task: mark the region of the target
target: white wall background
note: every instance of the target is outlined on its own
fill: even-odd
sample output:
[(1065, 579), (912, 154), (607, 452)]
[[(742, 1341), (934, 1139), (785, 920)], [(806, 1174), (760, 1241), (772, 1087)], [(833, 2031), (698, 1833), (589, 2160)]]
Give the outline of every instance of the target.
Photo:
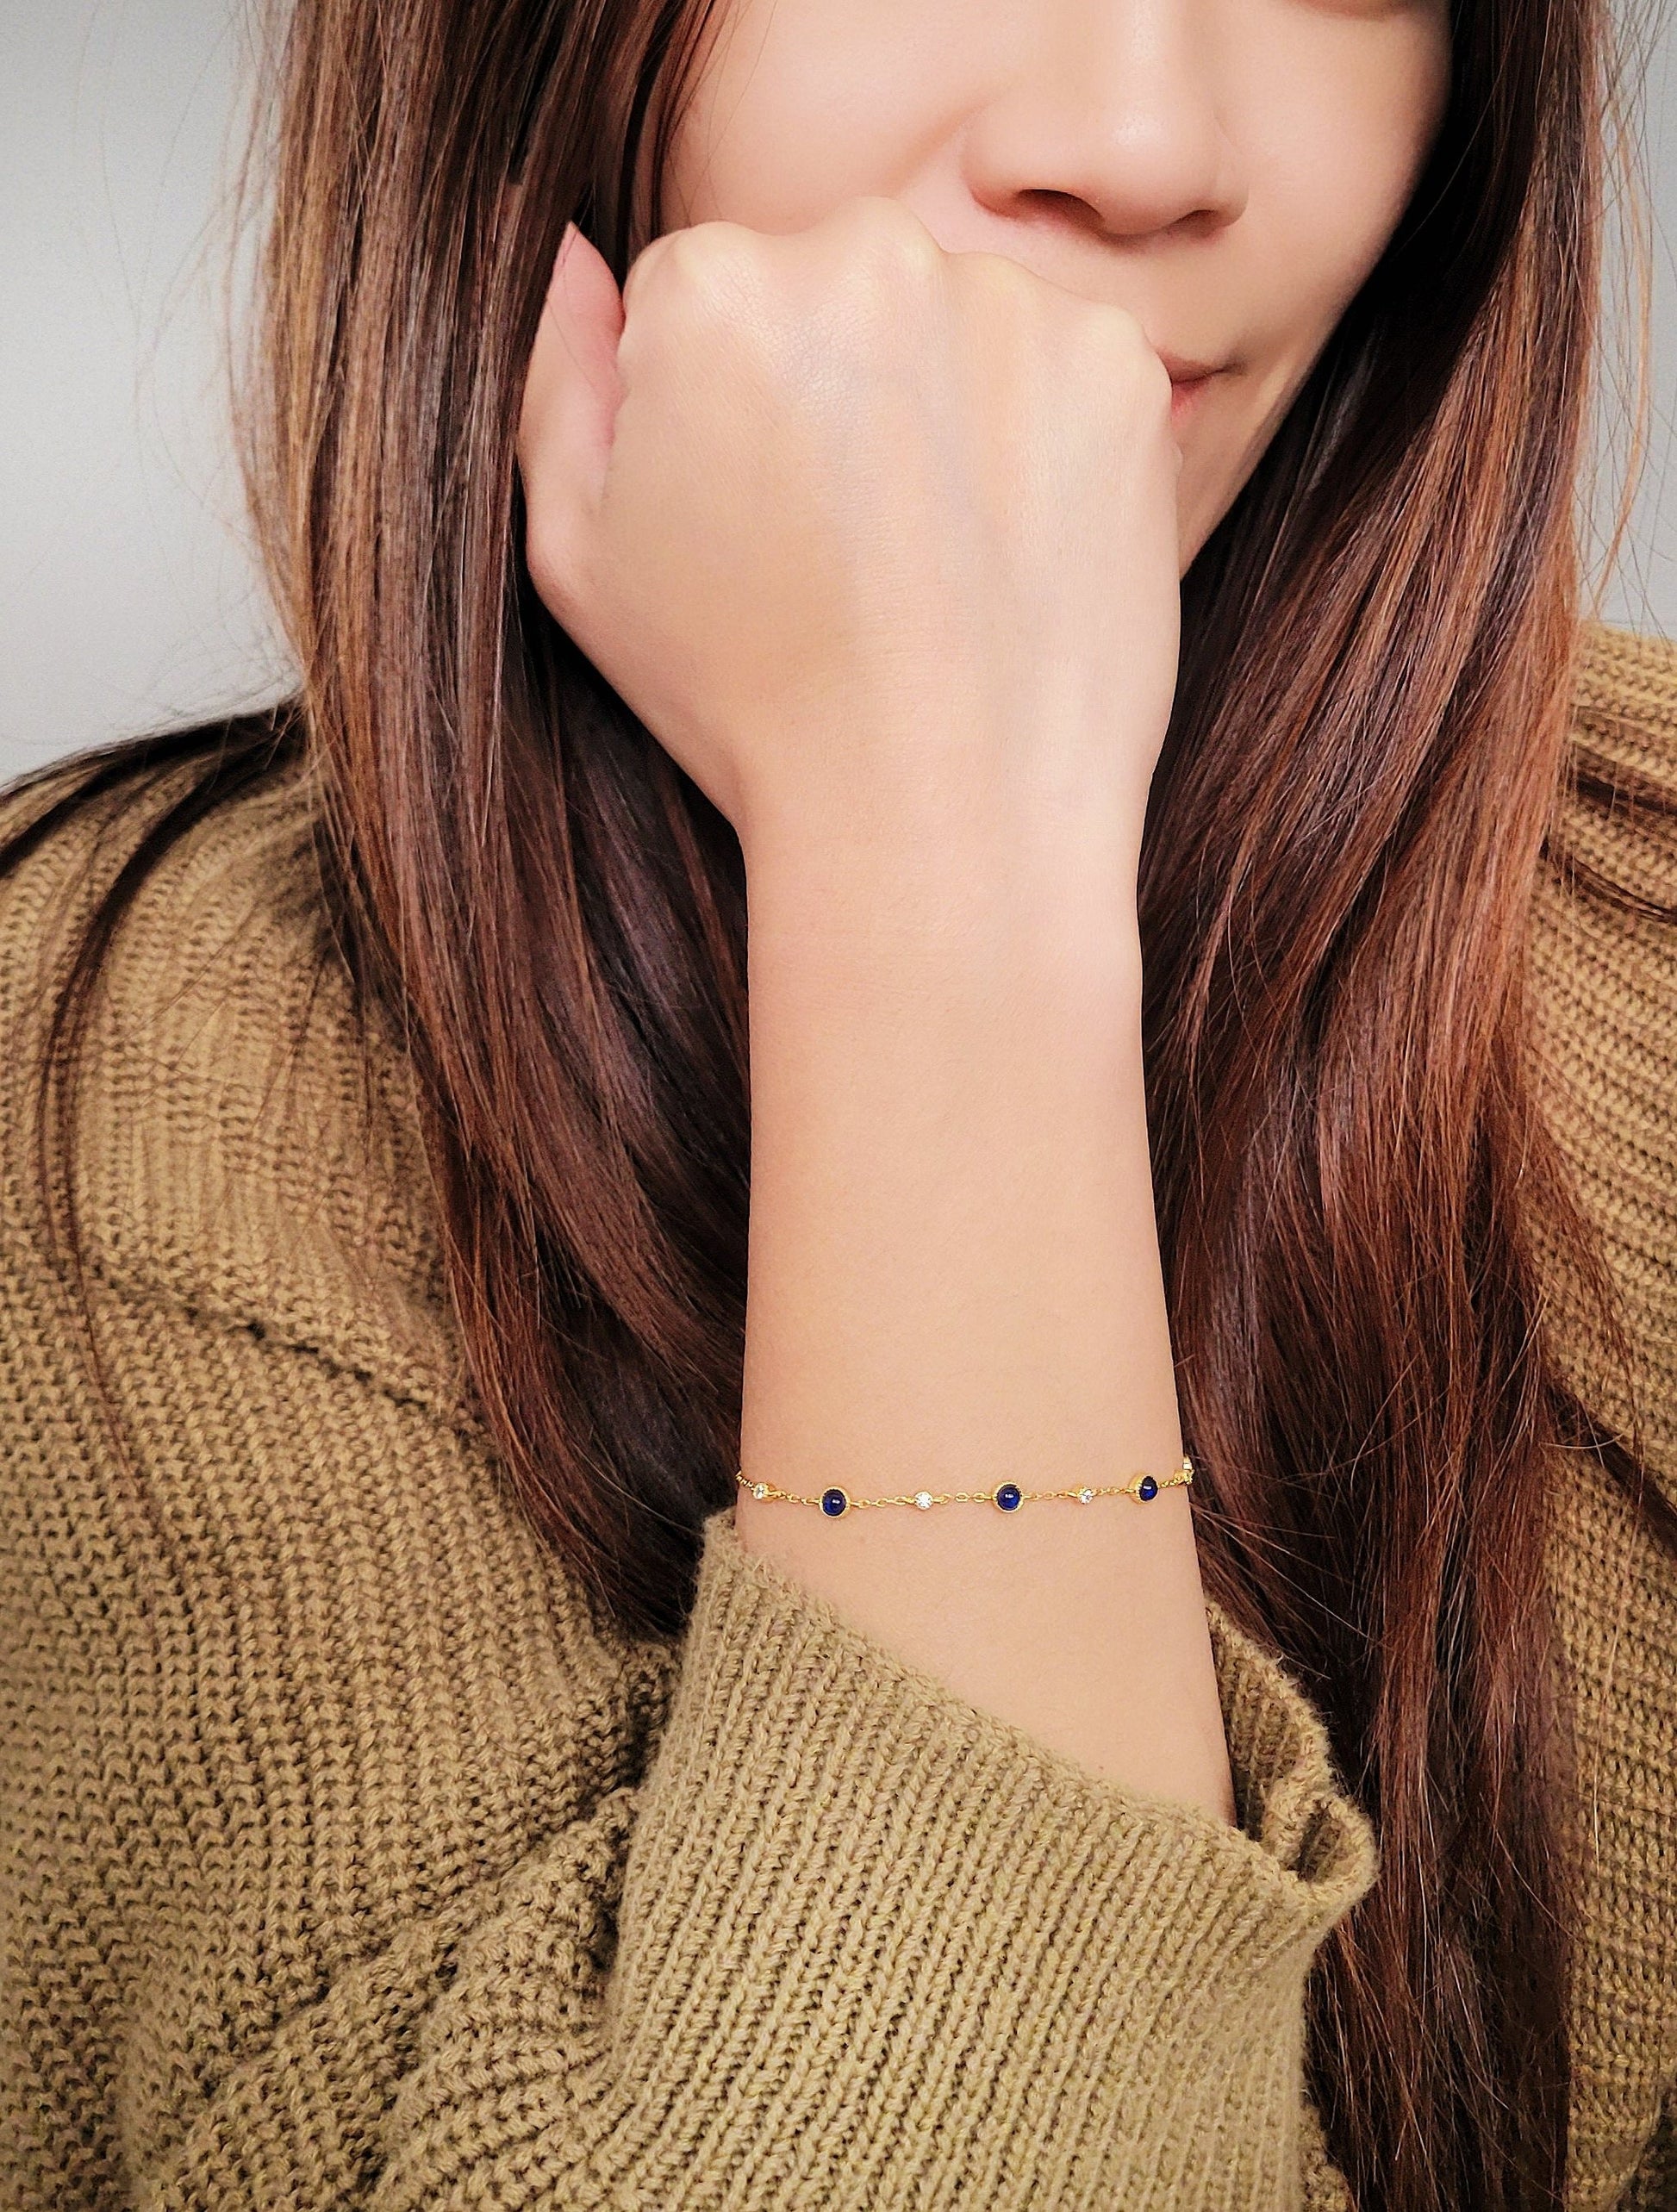
[(223, 200), (234, 150), (234, 110), (249, 57), (240, 0), (0, 0), (0, 777), (95, 740), (277, 694), (285, 673), (246, 547), (222, 385)]
[[(227, 424), (221, 363), (227, 192), (249, 57), (244, 0), (0, 0), (0, 782), (38, 762), (97, 740), (277, 695), (286, 673), (243, 537), (240, 494)], [(1677, 62), (1664, 35), (1654, 41), (1646, 87), (1645, 154), (1655, 218), (1654, 413), (1634, 531), (1603, 606), (1608, 618), (1677, 635)]]

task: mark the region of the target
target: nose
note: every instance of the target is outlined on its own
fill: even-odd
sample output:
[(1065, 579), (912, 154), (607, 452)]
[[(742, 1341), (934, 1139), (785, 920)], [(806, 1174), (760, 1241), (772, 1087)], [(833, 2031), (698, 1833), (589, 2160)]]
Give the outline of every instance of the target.
[(1005, 84), (969, 118), (961, 148), (964, 181), (975, 201), (991, 212), (1013, 220), (1072, 221), (1113, 240), (1134, 242), (1169, 231), (1191, 236), (1223, 228), (1243, 212), (1248, 191), (1243, 160), (1219, 115), (1214, 9), (1196, 0), (1052, 0), (1021, 14), (1029, 27)]

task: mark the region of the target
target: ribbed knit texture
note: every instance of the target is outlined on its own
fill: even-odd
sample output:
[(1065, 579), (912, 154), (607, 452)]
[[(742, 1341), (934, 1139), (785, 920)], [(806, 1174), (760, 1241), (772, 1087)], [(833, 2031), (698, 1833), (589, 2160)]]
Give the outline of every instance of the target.
[[(388, 1039), (355, 1037), (335, 976), (316, 984), (300, 788), (288, 785), (216, 815), (153, 882), (120, 943), (95, 1024), (79, 1180), (97, 1338), (134, 1463), (113, 1452), (80, 1355), (72, 1299), (44, 1253), (22, 1116), (53, 958), (104, 868), (87, 830), (55, 837), (0, 894), (0, 2204), (42, 2207), (751, 2208), (1262, 2208), (1344, 2204), (1301, 2097), (1303, 1991), (1315, 1947), (1375, 1875), (1368, 1826), (1337, 1788), (1318, 1720), (1275, 1664), (1218, 1618), (1213, 1630), (1243, 1824), (1237, 1830), (1101, 1781), (906, 1666), (736, 1542), (727, 1514), (708, 1523), (695, 1616), (677, 1643), (633, 1640), (601, 1622), (510, 1505), (466, 1400), (404, 1060)], [(1575, 2204), (1677, 2206), (1677, 1576), (1597, 1477), (1563, 1468), (1555, 1573), (1583, 1760)], [(1677, 936), (1547, 886), (1536, 922), (1553, 1112), (1624, 1290), (1655, 1474), (1677, 1482)], [(1677, 786), (1677, 654), (1596, 633), (1580, 692), (1591, 741)], [(1600, 864), (1677, 896), (1677, 838), (1620, 828), (1580, 831)], [(1555, 1321), (1593, 1403), (1619, 1417), (1579, 1299), (1557, 1283)]]
[[(1649, 1539), (1599, 1468), (1581, 1459), (1564, 1468), (1552, 1573), (1577, 1736), (1581, 1928), (1575, 1975), (1574, 2205), (1677, 2209), (1677, 1565)], [(1534, 954), (1547, 1108), (1587, 1210), (1599, 1227), (1629, 1342), (1630, 1390), (1595, 1328), (1587, 1301), (1550, 1256), (1551, 1322), (1564, 1364), (1587, 1405), (1618, 1427), (1640, 1414), (1648, 1468), (1667, 1495), (1677, 1499), (1677, 925), (1634, 916), (1586, 892), (1571, 894), (1554, 871), (1544, 880), (1535, 917)], [(1593, 632), (1578, 689), (1580, 738), (1586, 751), (1671, 793), (1677, 792), (1677, 647), (1624, 632)], [(1612, 881), (1661, 903), (1677, 902), (1677, 820), (1647, 811), (1614, 819), (1588, 804), (1568, 810), (1562, 841)]]

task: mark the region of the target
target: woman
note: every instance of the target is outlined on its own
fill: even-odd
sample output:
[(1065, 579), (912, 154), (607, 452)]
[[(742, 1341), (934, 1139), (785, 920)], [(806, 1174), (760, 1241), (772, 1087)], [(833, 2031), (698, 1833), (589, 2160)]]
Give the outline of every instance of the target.
[(4, 851), (5, 1897), (0, 2155), (9, 2205), (1502, 2207), (1677, 2204), (1677, 1129), (1670, 1106), (1677, 657), (1579, 623), (1572, 510), (1598, 275), (1605, 28), (1591, 1), (986, 0), (980, 6), (302, 0), (285, 32), (256, 439), (258, 512), (303, 681), (275, 713), (84, 756), (13, 790)]

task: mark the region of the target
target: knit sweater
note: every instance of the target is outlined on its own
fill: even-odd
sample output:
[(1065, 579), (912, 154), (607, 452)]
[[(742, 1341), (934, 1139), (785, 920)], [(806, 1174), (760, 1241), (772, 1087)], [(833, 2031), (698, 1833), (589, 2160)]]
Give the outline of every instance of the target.
[[(62, 1267), (48, 1254), (25, 1118), (47, 990), (68, 933), (113, 862), (89, 825), (55, 832), (0, 889), (0, 2198), (8, 2212), (107, 2208), (656, 2208), (656, 2212), (1207, 2207), (1231, 2212), (1345, 2203), (1302, 2096), (1305, 1984), (1323, 1936), (1375, 1878), (1374, 1839), (1335, 1778), (1320, 1723), (1280, 1666), (1219, 1615), (1212, 1625), (1239, 1816), (1235, 1827), (1100, 1779), (906, 1665), (736, 1541), (728, 1511), (707, 1522), (695, 1611), (678, 1638), (633, 1637), (602, 1617), (512, 1504), (465, 1387), (407, 1062), (392, 1038), (356, 1030), (336, 971), (316, 974), (305, 783), (293, 776), (213, 813), (151, 880), (117, 942), (90, 1031), (77, 1178), (95, 1343), (127, 1454), (112, 1446)], [(1677, 2205), (1677, 1573), (1590, 1460), (1560, 1467), (1553, 1575), (1580, 1762), (1573, 2191), (1578, 2210)], [(1549, 876), (1534, 919), (1544, 1092), (1624, 1297), (1655, 1478), (1677, 1489), (1677, 935)], [(1677, 649), (1598, 631), (1587, 640), (1578, 713), (1593, 746), (1677, 788)], [(1621, 880), (1677, 896), (1677, 832), (1580, 818), (1568, 834)], [(1555, 1272), (1555, 1324), (1580, 1387), (1609, 1419), (1625, 1411), (1582, 1301)]]

